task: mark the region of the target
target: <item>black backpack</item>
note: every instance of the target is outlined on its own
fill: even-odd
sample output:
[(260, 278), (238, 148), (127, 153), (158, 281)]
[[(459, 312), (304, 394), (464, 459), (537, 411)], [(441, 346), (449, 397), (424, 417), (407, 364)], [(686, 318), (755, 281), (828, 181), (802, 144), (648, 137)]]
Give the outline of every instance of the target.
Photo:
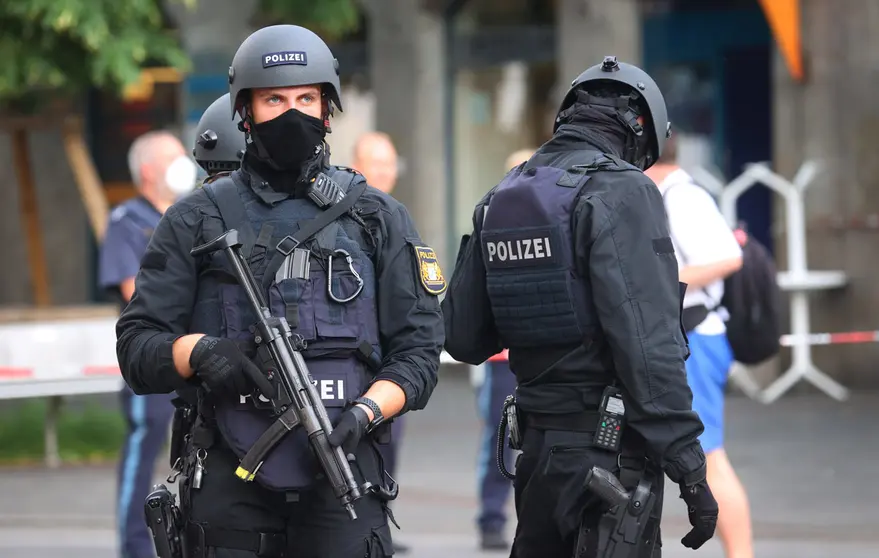
[(777, 354), (780, 349), (780, 306), (781, 294), (777, 282), (776, 268), (772, 257), (766, 247), (740, 229), (735, 234), (742, 244), (743, 264), (739, 271), (727, 277), (724, 283), (724, 295), (720, 304), (729, 312), (729, 319), (726, 323), (727, 335), (735, 360), (746, 365), (757, 364)]

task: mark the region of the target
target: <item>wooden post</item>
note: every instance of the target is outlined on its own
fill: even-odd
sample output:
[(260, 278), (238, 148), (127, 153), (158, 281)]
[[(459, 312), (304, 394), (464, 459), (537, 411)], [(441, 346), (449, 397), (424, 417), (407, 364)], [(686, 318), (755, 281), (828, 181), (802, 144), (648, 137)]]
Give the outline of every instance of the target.
[(107, 223), (109, 209), (107, 199), (100, 179), (84, 140), (81, 119), (74, 117), (64, 118), (62, 129), (62, 135), (66, 154), (82, 199), (94, 234), (98, 242), (102, 241)]
[(25, 233), (32, 286), (35, 305), (39, 307), (45, 307), (51, 305), (51, 297), (46, 262), (45, 252), (39, 218), (36, 188), (31, 166), (27, 129), (23, 128), (14, 128), (11, 132), (13, 158), (20, 195), (21, 216)]

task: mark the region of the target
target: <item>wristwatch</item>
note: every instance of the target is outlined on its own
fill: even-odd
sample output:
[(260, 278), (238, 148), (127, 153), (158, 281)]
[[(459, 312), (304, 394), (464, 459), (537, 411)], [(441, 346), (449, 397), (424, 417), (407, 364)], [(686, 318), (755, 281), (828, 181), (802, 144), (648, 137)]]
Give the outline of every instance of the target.
[(361, 404), (366, 406), (372, 410), (374, 414), (373, 418), (367, 426), (366, 433), (370, 433), (381, 424), (385, 421), (385, 419), (382, 413), (381, 409), (377, 403), (370, 399), (365, 397), (359, 397), (354, 402), (354, 404)]

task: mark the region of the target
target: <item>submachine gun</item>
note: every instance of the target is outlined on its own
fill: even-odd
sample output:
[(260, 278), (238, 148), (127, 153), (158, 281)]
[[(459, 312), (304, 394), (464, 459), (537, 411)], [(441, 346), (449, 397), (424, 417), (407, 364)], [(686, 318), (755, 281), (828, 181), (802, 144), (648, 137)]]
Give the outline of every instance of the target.
[(651, 522), (651, 514), (657, 498), (652, 491), (652, 483), (643, 477), (637, 486), (631, 493), (627, 492), (618, 479), (611, 472), (593, 465), (584, 482), (584, 487), (608, 504), (610, 508), (601, 518), (597, 532), (598, 545), (596, 555), (588, 554), (588, 531), (581, 529), (574, 558), (585, 558), (590, 555), (599, 558), (639, 558), (651, 555), (654, 543), (654, 534), (646, 531)]
[(354, 461), (354, 455), (346, 456), (341, 447), (331, 447), (327, 437), (332, 431), (330, 420), (300, 351), (304, 350), (306, 344), (300, 336), (292, 332), (285, 318), (273, 316), (247, 262), (241, 254), (237, 229), (230, 229), (224, 234), (191, 250), (192, 257), (223, 251), (259, 320), (255, 325), (255, 341), (260, 350), (267, 351), (275, 369), (263, 375), (253, 374), (251, 378), (264, 397), (269, 400), (278, 419), (260, 437), (240, 462), (235, 474), (247, 482), (252, 481), (268, 454), (286, 434), (300, 426), (305, 429), (310, 446), (337, 498), (353, 520), (358, 518), (353, 503), (369, 491), (382, 491), (367, 481), (361, 487), (355, 479), (348, 461)]

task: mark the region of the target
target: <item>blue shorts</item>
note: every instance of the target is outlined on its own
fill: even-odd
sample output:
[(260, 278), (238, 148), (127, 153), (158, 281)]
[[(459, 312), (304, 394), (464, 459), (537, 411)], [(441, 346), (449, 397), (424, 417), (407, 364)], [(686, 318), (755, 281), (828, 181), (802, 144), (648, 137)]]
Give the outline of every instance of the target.
[(732, 352), (725, 334), (711, 335), (704, 335), (688, 331), (688, 336), (691, 354), (686, 363), (687, 380), (693, 395), (693, 410), (698, 414), (704, 425), (704, 431), (699, 438), (705, 453), (723, 448), (724, 405), (724, 392), (729, 370), (733, 362)]

